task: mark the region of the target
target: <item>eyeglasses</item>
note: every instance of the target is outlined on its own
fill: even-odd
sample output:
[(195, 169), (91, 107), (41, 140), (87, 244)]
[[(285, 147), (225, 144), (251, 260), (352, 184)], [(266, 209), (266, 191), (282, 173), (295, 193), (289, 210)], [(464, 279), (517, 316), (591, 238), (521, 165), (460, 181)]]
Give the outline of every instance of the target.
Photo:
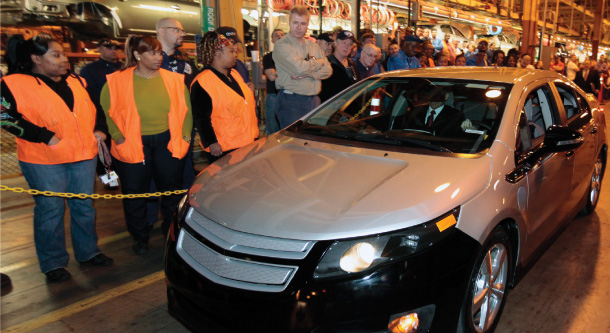
[(179, 33), (185, 33), (185, 30), (177, 27), (163, 27), (163, 29), (171, 29)]

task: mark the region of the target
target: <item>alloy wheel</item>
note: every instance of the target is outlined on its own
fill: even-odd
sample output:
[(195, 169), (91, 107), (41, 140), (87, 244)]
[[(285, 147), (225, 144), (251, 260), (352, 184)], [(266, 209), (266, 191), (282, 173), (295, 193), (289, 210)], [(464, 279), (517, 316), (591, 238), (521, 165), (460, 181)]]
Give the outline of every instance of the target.
[(593, 171), (591, 178), (591, 182), (589, 196), (589, 204), (593, 207), (595, 207), (599, 198), (601, 188), (602, 172), (603, 164), (601, 158), (602, 157), (598, 157), (595, 163)]
[(476, 279), (471, 287), (474, 289), (472, 293), (472, 324), (477, 332), (486, 332), (489, 328), (493, 326), (502, 304), (507, 285), (509, 265), (507, 250), (503, 244), (498, 243), (490, 247), (481, 263)]

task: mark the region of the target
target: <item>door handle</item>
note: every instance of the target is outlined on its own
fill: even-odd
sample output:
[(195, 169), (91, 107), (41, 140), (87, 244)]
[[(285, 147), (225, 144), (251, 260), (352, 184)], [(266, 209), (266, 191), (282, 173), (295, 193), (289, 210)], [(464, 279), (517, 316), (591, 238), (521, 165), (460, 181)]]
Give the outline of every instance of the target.
[(566, 153), (566, 157), (570, 157), (574, 155), (574, 151), (567, 151)]
[(178, 5), (172, 5), (169, 7), (175, 10), (181, 10), (181, 7)]
[(597, 133), (598, 129), (597, 127), (593, 127), (591, 130), (591, 134), (593, 134)]

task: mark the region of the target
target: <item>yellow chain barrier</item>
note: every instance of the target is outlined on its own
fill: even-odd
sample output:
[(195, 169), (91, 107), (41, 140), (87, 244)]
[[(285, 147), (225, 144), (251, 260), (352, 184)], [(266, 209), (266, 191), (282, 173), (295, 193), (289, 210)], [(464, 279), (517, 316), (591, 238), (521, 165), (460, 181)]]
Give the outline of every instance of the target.
[(67, 193), (56, 192), (48, 191), (40, 191), (35, 189), (13, 188), (9, 187), (5, 185), (0, 185), (0, 191), (11, 191), (17, 193), (27, 193), (34, 195), (54, 196), (66, 198), (76, 198), (85, 199), (89, 198), (94, 199), (125, 199), (144, 198), (175, 195), (182, 194), (186, 193), (189, 190), (182, 190), (159, 192), (152, 193), (132, 194), (119, 194), (115, 195), (109, 194), (96, 194), (98, 193), (91, 194), (79, 193), (81, 194)]

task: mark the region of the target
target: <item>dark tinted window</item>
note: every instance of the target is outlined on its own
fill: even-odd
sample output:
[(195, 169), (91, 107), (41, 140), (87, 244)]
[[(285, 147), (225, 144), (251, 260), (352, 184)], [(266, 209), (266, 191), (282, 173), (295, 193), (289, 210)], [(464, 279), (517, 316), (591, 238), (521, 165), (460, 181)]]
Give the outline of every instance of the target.
[(578, 116), (580, 112), (580, 108), (575, 90), (573, 88), (563, 84), (556, 84), (556, 87), (559, 93), (560, 97), (559, 103), (563, 104), (564, 110), (565, 110), (568, 121)]
[(556, 83), (555, 85), (559, 94), (561, 99), (559, 102), (563, 105), (566, 115), (568, 126), (575, 128), (579, 128), (591, 120), (591, 113), (590, 108), (584, 96), (580, 95), (576, 90), (569, 86), (561, 83)]
[(352, 141), (373, 143), (429, 150), (464, 153), (475, 153), (489, 147), (493, 141), (512, 85), (478, 81), (451, 80), (434, 78), (373, 78), (362, 82), (345, 93), (336, 97), (315, 113), (301, 125), (295, 128), (298, 133), (330, 137)]
[(521, 156), (526, 156), (530, 149), (535, 148), (543, 142), (547, 129), (552, 125), (560, 124), (560, 119), (554, 107), (554, 103), (551, 103), (552, 94), (548, 86), (545, 85), (532, 90), (526, 97), (521, 111), (519, 125), (519, 132), (517, 140), (517, 154)]

